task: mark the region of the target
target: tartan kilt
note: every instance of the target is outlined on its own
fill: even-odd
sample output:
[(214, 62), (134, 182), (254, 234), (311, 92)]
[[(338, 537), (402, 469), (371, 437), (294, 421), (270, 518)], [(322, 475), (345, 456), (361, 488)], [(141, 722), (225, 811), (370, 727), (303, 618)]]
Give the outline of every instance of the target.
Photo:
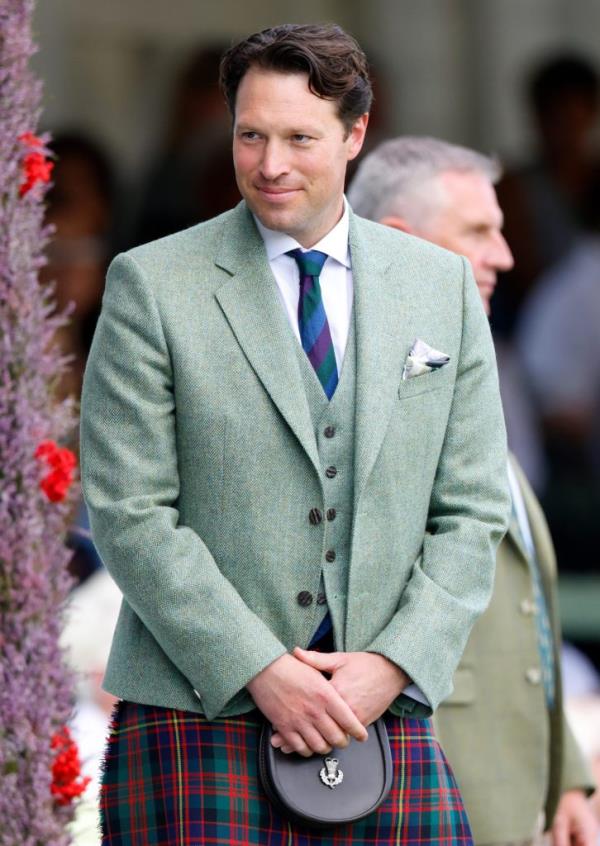
[(106, 749), (100, 798), (100, 812), (103, 846), (248, 846), (346, 846), (350, 844), (383, 844), (473, 846), (470, 829), (457, 784), (428, 720), (395, 717), (388, 713), (385, 717), (394, 764), (394, 778), (390, 794), (378, 810), (356, 823), (324, 831), (311, 830), (288, 822), (270, 804), (261, 788), (257, 767), (257, 746), (262, 718), (257, 710), (243, 715), (210, 721), (191, 712), (120, 701), (115, 707)]

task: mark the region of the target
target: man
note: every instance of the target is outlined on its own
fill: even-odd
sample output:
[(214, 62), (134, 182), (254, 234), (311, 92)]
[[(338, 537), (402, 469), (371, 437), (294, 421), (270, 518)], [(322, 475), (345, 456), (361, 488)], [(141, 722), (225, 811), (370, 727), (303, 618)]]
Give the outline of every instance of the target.
[[(82, 407), (82, 479), (98, 550), (125, 595), (104, 686), (121, 699), (112, 726), (102, 790), (103, 843), (332, 843), (331, 835), (308, 834), (272, 809), (258, 784), (255, 748), (262, 715), (274, 725), (273, 746), (309, 757), (366, 737), (366, 727), (384, 713), (396, 768), (391, 793), (377, 812), (336, 834), (347, 843), (389, 843), (418, 836), (421, 843), (470, 843), (470, 834), (457, 789), (424, 719), (451, 690), (451, 678), (475, 616), (482, 611), (491, 591), (494, 556), (508, 516), (505, 438), (489, 329), (466, 260), (400, 233), (354, 218), (342, 197), (347, 163), (359, 153), (365, 134), (371, 95), (364, 53), (338, 26), (284, 26), (252, 35), (226, 52), (221, 83), (233, 116), (233, 159), (243, 202), (225, 215), (117, 258), (109, 273), (103, 309), (86, 373)], [(402, 379), (410, 367), (423, 375)]]
[[(531, 842), (542, 811), (557, 846), (566, 846), (570, 842), (594, 846), (595, 825), (585, 795), (592, 790), (589, 775), (562, 712), (555, 562), (550, 537), (538, 502), (513, 456), (508, 472), (514, 508), (509, 531), (498, 550), (495, 588), (490, 607), (476, 623), (454, 678), (454, 691), (438, 710), (434, 720), (437, 734), (457, 776), (477, 844)], [(493, 187), (500, 173), (496, 162), (471, 150), (433, 139), (404, 137), (383, 143), (362, 162), (348, 195), (355, 212), (399, 230), (409, 232), (466, 256), (471, 263), (484, 307), (488, 314), (498, 272), (512, 267), (512, 256), (502, 233), (502, 216)]]

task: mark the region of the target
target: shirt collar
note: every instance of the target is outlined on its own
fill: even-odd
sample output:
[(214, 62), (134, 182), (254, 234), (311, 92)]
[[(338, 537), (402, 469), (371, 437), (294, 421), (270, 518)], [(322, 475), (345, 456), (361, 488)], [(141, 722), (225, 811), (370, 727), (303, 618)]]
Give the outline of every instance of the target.
[[(349, 237), (349, 209), (348, 204), (344, 195), (344, 210), (340, 221), (317, 243), (311, 249), (320, 250), (346, 267), (351, 268), (350, 254), (348, 241)], [(269, 229), (263, 225), (257, 217), (253, 215), (260, 234), (264, 241), (268, 259), (270, 262), (293, 249), (299, 248), (305, 251), (296, 240), (286, 233)]]

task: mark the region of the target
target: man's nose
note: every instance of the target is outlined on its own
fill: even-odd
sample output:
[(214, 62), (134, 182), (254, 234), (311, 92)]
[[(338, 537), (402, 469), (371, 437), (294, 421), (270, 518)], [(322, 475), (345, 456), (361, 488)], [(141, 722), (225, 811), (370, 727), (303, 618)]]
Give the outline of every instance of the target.
[(270, 140), (264, 145), (262, 158), (260, 164), (261, 175), (267, 180), (272, 181), (285, 174), (289, 171), (289, 166), (284, 147), (276, 141)]
[(501, 232), (497, 232), (493, 240), (488, 256), (488, 264), (498, 271), (509, 271), (514, 265), (514, 261), (512, 253), (508, 244)]

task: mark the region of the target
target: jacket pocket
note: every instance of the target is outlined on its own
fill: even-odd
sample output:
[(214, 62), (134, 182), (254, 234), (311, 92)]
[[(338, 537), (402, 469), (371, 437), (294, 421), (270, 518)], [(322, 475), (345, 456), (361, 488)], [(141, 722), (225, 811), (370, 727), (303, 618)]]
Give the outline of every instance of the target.
[(453, 374), (451, 368), (447, 365), (441, 368), (422, 375), (411, 378), (400, 382), (398, 389), (398, 398), (402, 399), (437, 390), (444, 388), (452, 388), (454, 383)]

